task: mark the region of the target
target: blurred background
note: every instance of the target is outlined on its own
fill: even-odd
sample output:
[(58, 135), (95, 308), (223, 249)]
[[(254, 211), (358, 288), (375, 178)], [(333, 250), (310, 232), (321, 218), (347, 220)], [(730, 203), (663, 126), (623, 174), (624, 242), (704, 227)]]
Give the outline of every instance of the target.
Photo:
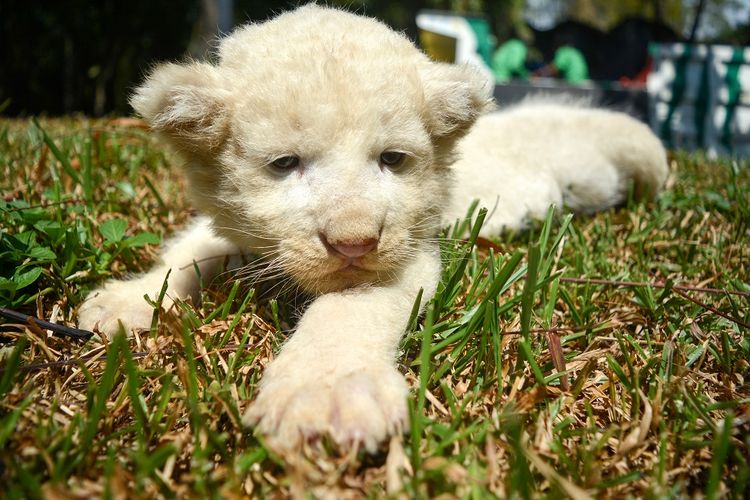
[[(78, 112), (94, 116), (131, 113), (126, 98), (154, 61), (192, 57), (211, 57), (211, 48), (219, 33), (230, 31), (234, 25), (264, 20), (299, 3), (295, 1), (231, 0), (96, 0), (0, 0), (0, 110), (4, 115), (23, 116), (42, 113), (52, 115)], [(554, 50), (564, 43), (574, 45), (586, 58), (591, 81), (625, 81), (637, 78), (645, 63), (648, 43), (677, 41), (720, 43), (741, 46), (750, 43), (750, 0), (409, 0), (405, 1), (369, 0), (330, 1), (326, 3), (377, 17), (419, 42), (416, 20), (419, 12), (428, 9), (464, 15), (487, 22), (481, 45), (488, 58), (506, 40), (518, 38), (530, 47), (529, 59), (537, 59), (540, 66), (554, 57)]]

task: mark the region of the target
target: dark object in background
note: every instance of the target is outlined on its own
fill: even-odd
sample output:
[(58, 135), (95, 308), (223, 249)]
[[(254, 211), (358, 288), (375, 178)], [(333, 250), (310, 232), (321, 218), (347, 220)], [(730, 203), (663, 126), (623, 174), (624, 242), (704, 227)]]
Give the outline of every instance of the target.
[[(157, 61), (181, 59), (192, 42), (194, 56), (203, 53), (194, 47), (206, 41), (198, 29), (203, 4), (214, 0), (184, 0), (180, 2), (169, 0), (75, 0), (36, 2), (25, 0), (0, 0), (0, 113), (10, 115), (28, 115), (42, 113), (54, 115), (77, 112), (98, 116), (106, 113), (131, 114), (127, 96), (149, 67)], [(583, 52), (588, 62), (591, 79), (617, 79), (623, 76), (634, 77), (638, 72), (634, 67), (643, 66), (649, 41), (676, 41), (680, 38), (667, 27), (639, 19), (634, 25), (623, 23), (607, 35), (582, 23), (567, 21), (548, 31), (535, 31), (537, 45), (549, 62), (555, 50), (565, 40)], [(398, 2), (383, 0), (368, 0), (360, 12), (385, 20), (414, 38), (416, 34), (415, 15), (425, 3), (418, 0)], [(292, 0), (234, 0), (235, 22), (260, 21), (298, 3)], [(490, 2), (488, 6), (493, 18), (507, 19), (507, 2)], [(344, 0), (332, 0), (331, 4), (344, 4)]]
[(155, 60), (181, 58), (190, 39), (199, 11), (199, 0), (185, 0), (181, 2), (168, 2), (149, 0), (118, 1), (114, 0), (75, 0), (40, 2), (24, 0), (0, 0), (0, 104), (10, 98), (9, 106), (2, 113), (11, 115), (45, 113), (53, 115), (74, 112), (98, 115), (113, 111), (130, 113), (127, 98), (132, 87)]
[(650, 42), (675, 42), (683, 40), (676, 32), (666, 25), (641, 18), (627, 18), (607, 33), (580, 22), (568, 20), (561, 23), (549, 30), (532, 30), (534, 34), (534, 45), (542, 54), (546, 61), (551, 61), (557, 48), (564, 45), (570, 45), (580, 50), (584, 55), (589, 67), (589, 75), (592, 80), (615, 81), (624, 78), (634, 79), (646, 65), (648, 60), (648, 47)]
[[(591, 73), (604, 62), (599, 53), (604, 43), (605, 33), (582, 22), (567, 19), (548, 30), (537, 30), (530, 26), (533, 36), (533, 45), (542, 55), (545, 62), (553, 61), (556, 50), (561, 46), (568, 45), (576, 48), (582, 52), (585, 57)], [(590, 78), (596, 78), (596, 74), (591, 74)]]
[(635, 78), (647, 63), (649, 44), (653, 42), (679, 42), (683, 38), (667, 25), (639, 18), (629, 18), (622, 21), (605, 36), (605, 62), (602, 67), (602, 79), (609, 80), (617, 80), (623, 77)]
[[(98, 116), (108, 113), (131, 114), (132, 110), (127, 102), (128, 95), (152, 65), (160, 61), (181, 59), (187, 53), (200, 58), (207, 54), (206, 46), (214, 44), (212, 28), (220, 28), (204, 10), (223, 0), (127, 0), (50, 0), (46, 1), (0, 0), (0, 115), (29, 115), (43, 113), (55, 115), (77, 112)], [(416, 0), (397, 2), (386, 0), (368, 0), (367, 5), (350, 9), (386, 20), (394, 27), (414, 37), (416, 33), (415, 16), (423, 2)], [(234, 24), (264, 20), (303, 2), (292, 0), (233, 0)], [(332, 0), (331, 4), (346, 5), (344, 0)]]

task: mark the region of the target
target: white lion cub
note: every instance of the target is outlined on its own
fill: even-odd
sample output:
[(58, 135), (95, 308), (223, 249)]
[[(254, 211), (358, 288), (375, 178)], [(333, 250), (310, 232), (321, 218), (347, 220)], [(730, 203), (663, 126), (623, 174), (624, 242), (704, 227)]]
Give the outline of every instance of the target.
[(205, 280), (215, 272), (216, 256), (250, 251), (267, 259), (269, 269), (282, 272), (315, 297), (299, 321), (296, 331), (264, 374), (259, 394), (245, 417), (278, 449), (295, 449), (306, 436), (326, 433), (343, 446), (358, 442), (371, 451), (388, 436), (404, 429), (407, 419), (407, 384), (395, 365), (395, 353), (419, 289), (427, 302), (435, 291), (442, 267), (435, 238), (440, 228), (462, 216), (473, 199), (495, 209), (484, 228), (486, 234), (521, 225), (526, 218), (541, 216), (552, 202), (582, 211), (606, 208), (623, 201), (631, 180), (642, 194), (654, 194), (667, 176), (665, 151), (647, 127), (622, 114), (567, 104), (532, 102), (498, 113), (483, 114), (491, 108), (490, 87), (472, 68), (432, 62), (407, 39), (375, 20), (311, 4), (262, 24), (244, 26), (220, 42), (219, 63), (164, 64), (156, 68), (132, 98), (132, 105), (178, 154), (192, 189), (192, 200), (203, 215), (167, 245), (160, 265), (134, 280), (109, 282), (90, 295), (80, 308), (80, 326), (115, 332), (120, 319), (128, 328), (149, 327), (152, 311), (143, 294), (157, 295), (169, 269), (168, 301), (198, 294), (194, 261)]

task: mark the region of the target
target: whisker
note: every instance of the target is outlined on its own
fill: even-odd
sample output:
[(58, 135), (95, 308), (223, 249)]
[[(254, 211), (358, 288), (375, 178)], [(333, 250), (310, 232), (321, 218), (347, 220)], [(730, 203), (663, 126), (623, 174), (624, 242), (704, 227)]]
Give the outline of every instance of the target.
[[(253, 231), (229, 226), (217, 225), (213, 225), (214, 228), (236, 233), (253, 238), (270, 241), (277, 243), (283, 240), (281, 238), (275, 237), (267, 233), (262, 232), (258, 231)], [(254, 246), (253, 249), (262, 248), (274, 248), (276, 245), (270, 245), (266, 246)]]

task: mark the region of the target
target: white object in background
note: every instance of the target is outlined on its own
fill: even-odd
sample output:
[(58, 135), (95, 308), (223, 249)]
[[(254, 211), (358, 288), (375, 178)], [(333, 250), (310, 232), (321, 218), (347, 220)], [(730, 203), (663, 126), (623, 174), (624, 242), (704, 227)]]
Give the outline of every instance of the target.
[(456, 39), (456, 50), (454, 63), (459, 64), (467, 63), (477, 67), (493, 86), (495, 83), (495, 78), (491, 70), (482, 59), (478, 52), (478, 41), (475, 33), (469, 23), (463, 16), (444, 14), (437, 12), (420, 12), (416, 17), (416, 24), (419, 29)]

